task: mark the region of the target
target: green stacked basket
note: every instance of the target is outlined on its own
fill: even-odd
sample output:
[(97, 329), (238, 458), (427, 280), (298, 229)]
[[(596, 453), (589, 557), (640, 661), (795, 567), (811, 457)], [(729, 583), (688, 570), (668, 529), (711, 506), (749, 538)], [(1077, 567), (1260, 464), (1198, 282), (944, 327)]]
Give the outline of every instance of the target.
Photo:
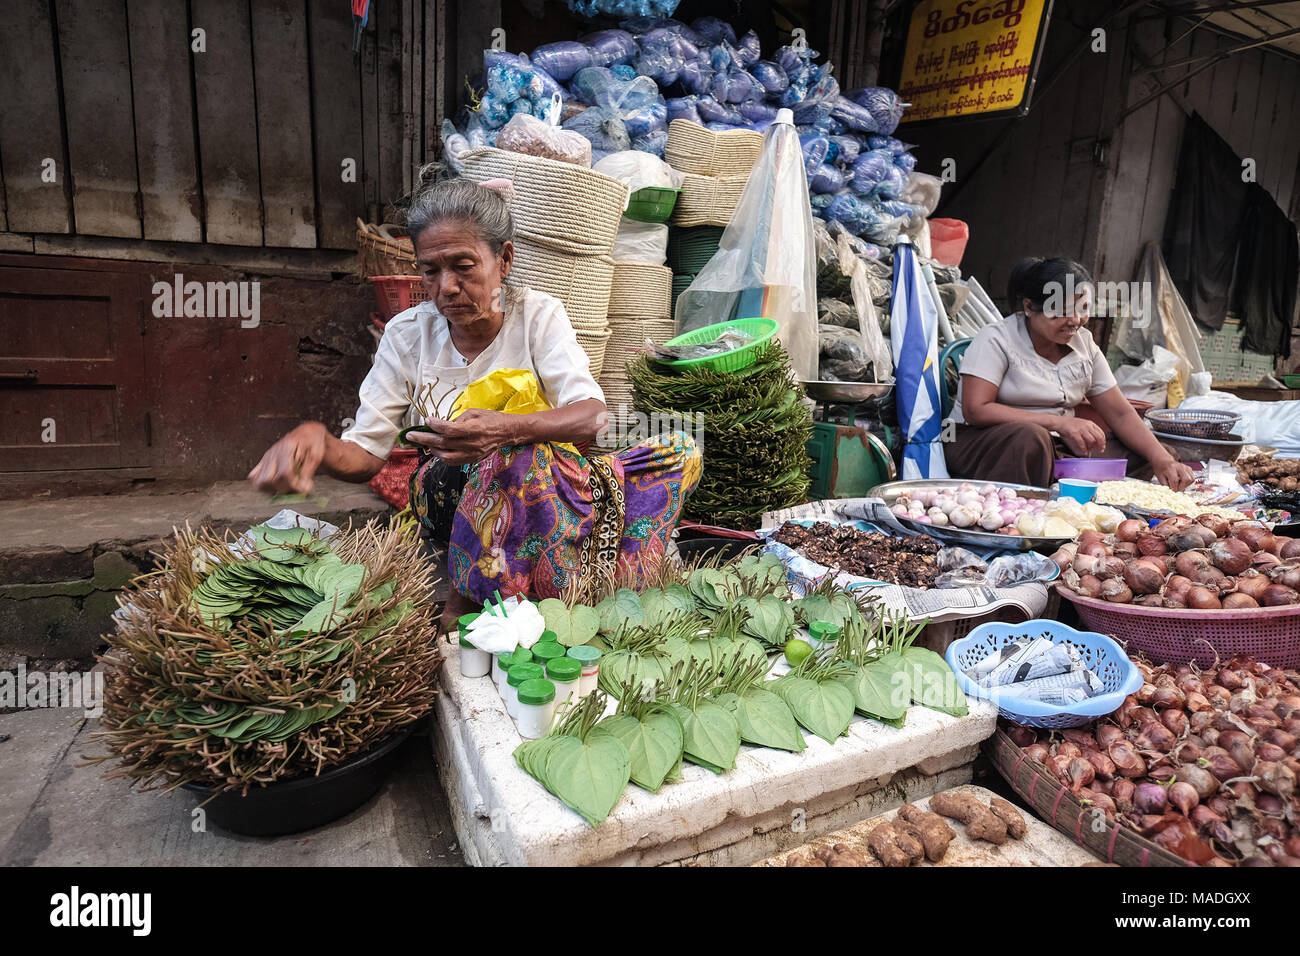
[(687, 274), (693, 276), (699, 273), (712, 258), (718, 250), (724, 227), (702, 226), (691, 228), (670, 227), (667, 254), (667, 263), (674, 273)]

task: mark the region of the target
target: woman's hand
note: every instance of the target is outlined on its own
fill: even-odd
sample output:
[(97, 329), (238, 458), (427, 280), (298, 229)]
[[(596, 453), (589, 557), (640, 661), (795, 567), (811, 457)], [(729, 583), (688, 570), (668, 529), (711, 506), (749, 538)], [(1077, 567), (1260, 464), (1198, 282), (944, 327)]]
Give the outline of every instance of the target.
[(1178, 461), (1171, 456), (1167, 455), (1152, 462), (1154, 473), (1158, 481), (1176, 491), (1180, 491), (1189, 485), (1194, 479), (1194, 473), (1192, 469)]
[(313, 488), (313, 479), (327, 451), (329, 435), (324, 425), (318, 422), (308, 422), (296, 427), (268, 449), (259, 462), (247, 476), (260, 490), (276, 493), (310, 493)]
[(1053, 426), (1069, 449), (1081, 457), (1089, 457), (1095, 453), (1103, 451), (1106, 445), (1106, 436), (1102, 429), (1095, 423), (1086, 419), (1075, 417), (1063, 417)]
[(426, 421), (428, 432), (416, 431), (408, 433), (408, 440), (423, 445), (448, 465), (460, 465), (477, 463), (506, 445), (518, 443), (512, 440), (512, 426), (519, 417), (500, 412), (469, 408), (454, 420), (431, 418)]

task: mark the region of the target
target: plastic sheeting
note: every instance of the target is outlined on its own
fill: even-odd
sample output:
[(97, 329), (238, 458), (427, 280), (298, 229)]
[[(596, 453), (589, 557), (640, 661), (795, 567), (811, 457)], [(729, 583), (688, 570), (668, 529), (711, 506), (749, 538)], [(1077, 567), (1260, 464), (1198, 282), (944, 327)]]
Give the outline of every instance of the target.
[(795, 374), (802, 379), (815, 380), (818, 370), (817, 297), (815, 239), (802, 153), (796, 129), (781, 117), (764, 133), (764, 146), (715, 255), (677, 300), (678, 333), (737, 318), (768, 317), (779, 323), (778, 337), (788, 352)]

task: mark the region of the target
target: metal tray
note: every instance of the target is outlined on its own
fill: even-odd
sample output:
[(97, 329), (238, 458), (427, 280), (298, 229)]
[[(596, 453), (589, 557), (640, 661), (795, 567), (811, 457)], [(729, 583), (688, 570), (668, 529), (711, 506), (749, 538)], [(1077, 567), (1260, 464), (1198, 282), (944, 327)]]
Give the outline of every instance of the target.
[[(961, 529), (948, 526), (936, 526), (895, 515), (895, 519), (905, 527), (944, 543), (974, 548), (1026, 551), (1034, 550), (1051, 554), (1074, 537), (1057, 537), (1005, 535), (979, 530)], [(1051, 492), (1047, 489), (1002, 482), (976, 482), (965, 479), (922, 479), (891, 482), (873, 487), (867, 496), (882, 498), (890, 508), (902, 492), (934, 490), (966, 483), (1014, 489), (1021, 497), (1051, 499)]]
[(891, 383), (868, 383), (810, 380), (801, 382), (809, 396), (816, 400), (834, 402), (859, 402), (888, 395), (895, 386)]

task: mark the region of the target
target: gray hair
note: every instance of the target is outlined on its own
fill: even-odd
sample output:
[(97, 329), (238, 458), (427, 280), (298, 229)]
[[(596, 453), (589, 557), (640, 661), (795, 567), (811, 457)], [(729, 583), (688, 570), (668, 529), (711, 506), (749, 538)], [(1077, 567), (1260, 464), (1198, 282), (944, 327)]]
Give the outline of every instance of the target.
[(496, 191), (465, 178), (440, 178), (444, 168), (439, 164), (430, 164), (420, 169), (420, 183), (408, 201), (406, 215), (408, 232), (413, 242), (423, 230), (447, 222), (462, 222), (470, 225), (495, 254), (499, 254), (504, 243), (514, 239), (514, 225), (508, 202)]

